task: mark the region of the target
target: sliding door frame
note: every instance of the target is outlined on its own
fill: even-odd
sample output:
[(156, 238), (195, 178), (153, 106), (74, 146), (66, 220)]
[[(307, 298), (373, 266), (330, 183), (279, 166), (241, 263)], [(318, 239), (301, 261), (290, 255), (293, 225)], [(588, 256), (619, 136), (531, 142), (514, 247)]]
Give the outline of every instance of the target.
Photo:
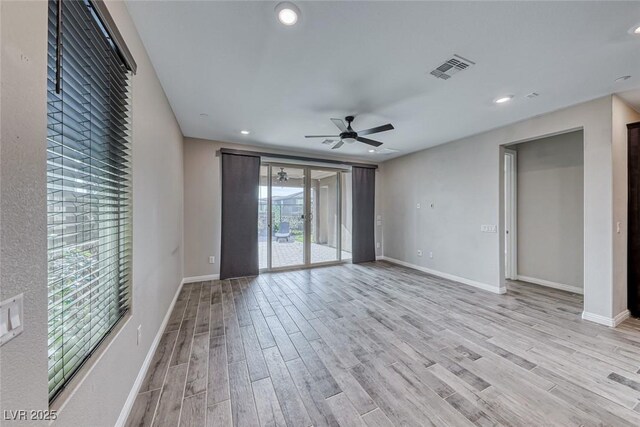
[[(272, 161), (262, 161), (261, 166), (267, 167), (267, 246), (267, 267), (260, 270), (260, 272), (292, 270), (320, 266), (341, 264), (348, 261), (342, 259), (342, 188), (343, 174), (348, 173), (350, 169), (310, 165)], [(303, 256), (303, 263), (289, 266), (273, 267), (273, 256), (272, 251), (273, 243), (272, 190), (273, 168), (281, 168), (279, 167), (300, 169), (304, 171), (303, 211), (304, 219), (303, 231), (304, 235)], [(336, 172), (336, 240), (336, 261), (311, 263), (311, 221), (315, 220), (315, 215), (311, 209), (311, 170), (320, 171)], [(317, 201), (319, 197), (319, 192), (315, 196)]]

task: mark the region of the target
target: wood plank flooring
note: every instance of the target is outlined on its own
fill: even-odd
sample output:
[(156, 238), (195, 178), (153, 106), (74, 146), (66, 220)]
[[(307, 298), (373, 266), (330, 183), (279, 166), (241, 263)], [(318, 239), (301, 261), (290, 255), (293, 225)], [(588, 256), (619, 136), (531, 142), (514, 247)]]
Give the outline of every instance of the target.
[(491, 426), (640, 426), (640, 320), (630, 319), (614, 330), (581, 320), (582, 297), (567, 292), (514, 282), (506, 295), (497, 295), (384, 262), (265, 274), (252, 278), (186, 284), (181, 291), (126, 426), (383, 426)]

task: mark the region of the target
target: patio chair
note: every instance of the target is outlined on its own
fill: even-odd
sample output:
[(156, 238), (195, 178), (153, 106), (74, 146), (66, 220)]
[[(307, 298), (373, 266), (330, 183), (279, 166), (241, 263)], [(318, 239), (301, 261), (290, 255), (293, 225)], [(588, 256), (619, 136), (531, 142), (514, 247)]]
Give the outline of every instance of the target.
[(291, 234), (289, 222), (281, 222), (278, 230), (275, 234), (275, 235), (277, 242), (280, 242), (283, 238), (287, 243)]

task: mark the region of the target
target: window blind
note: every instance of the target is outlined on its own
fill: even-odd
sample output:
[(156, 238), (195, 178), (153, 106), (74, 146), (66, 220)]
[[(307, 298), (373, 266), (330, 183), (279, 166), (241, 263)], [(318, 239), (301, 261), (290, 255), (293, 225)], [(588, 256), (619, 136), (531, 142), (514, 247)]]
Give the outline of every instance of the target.
[(47, 136), (48, 254), (48, 371), (49, 399), (53, 400), (129, 309), (130, 303), (132, 194), (131, 177), (130, 106), (130, 74), (117, 47), (89, 1), (75, 0), (49, 0), (48, 65), (48, 132)]

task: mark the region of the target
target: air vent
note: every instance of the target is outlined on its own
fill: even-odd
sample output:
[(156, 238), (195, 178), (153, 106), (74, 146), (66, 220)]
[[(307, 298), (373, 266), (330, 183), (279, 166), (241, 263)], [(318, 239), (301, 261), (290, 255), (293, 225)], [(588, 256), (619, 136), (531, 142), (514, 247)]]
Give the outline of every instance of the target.
[(476, 63), (460, 56), (454, 54), (451, 58), (447, 60), (442, 64), (429, 73), (435, 77), (446, 80), (453, 76), (455, 74), (466, 69)]
[(527, 93), (526, 98), (530, 99), (533, 98), (540, 96), (539, 95), (539, 94), (535, 92), (533, 92), (528, 94)]

